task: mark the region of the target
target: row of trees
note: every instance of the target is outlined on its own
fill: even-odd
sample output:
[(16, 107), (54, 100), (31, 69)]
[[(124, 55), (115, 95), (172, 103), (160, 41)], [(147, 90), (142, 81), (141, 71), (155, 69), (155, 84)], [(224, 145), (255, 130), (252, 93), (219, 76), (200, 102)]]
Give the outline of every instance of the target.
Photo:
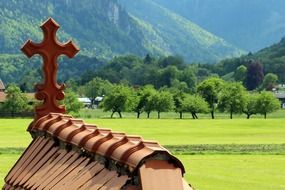
[(210, 113), (213, 120), (215, 117), (215, 111), (228, 112), (233, 119), (233, 113), (245, 113), (249, 119), (254, 114), (263, 114), (265, 119), (267, 114), (277, 110), (280, 108), (280, 103), (271, 92), (261, 91), (263, 92), (248, 92), (240, 82), (226, 82), (219, 78), (215, 77), (211, 77), (203, 81), (198, 85), (196, 93), (187, 93), (175, 88), (163, 88), (156, 90), (152, 85), (147, 85), (141, 88), (132, 88), (126, 85), (121, 84), (117, 85), (113, 85), (107, 81), (97, 78), (88, 83), (84, 91), (86, 95), (90, 97), (92, 101), (98, 96), (106, 96), (100, 106), (106, 111), (112, 111), (111, 118), (117, 112), (121, 118), (122, 116), (122, 112), (130, 112), (132, 111), (137, 113), (137, 119), (144, 111), (149, 119), (150, 112), (157, 111), (157, 117), (160, 118), (161, 112), (176, 111), (182, 119), (184, 113), (191, 113), (193, 119), (198, 119), (197, 113)]
[[(198, 84), (196, 93), (186, 93), (176, 88), (163, 88), (156, 90), (152, 85), (148, 85), (141, 87), (133, 87), (123, 84), (112, 84), (106, 80), (95, 78), (86, 85), (76, 90), (86, 95), (91, 98), (93, 105), (95, 102), (95, 97), (104, 95), (104, 99), (100, 106), (105, 111), (111, 111), (111, 117), (113, 117), (114, 113), (118, 113), (121, 118), (123, 112), (135, 112), (138, 119), (144, 111), (149, 119), (150, 112), (156, 112), (159, 119), (162, 112), (176, 111), (182, 119), (184, 113), (190, 113), (193, 119), (198, 119), (198, 113), (210, 113), (212, 118), (215, 119), (215, 111), (228, 112), (231, 119), (235, 113), (245, 113), (248, 119), (255, 114), (263, 114), (265, 119), (268, 113), (278, 110), (280, 107), (280, 103), (271, 92), (262, 91), (260, 92), (248, 92), (240, 82), (227, 82), (217, 77), (211, 77)], [(12, 84), (6, 89), (7, 96), (6, 100), (0, 109), (11, 113), (12, 117), (16, 113), (32, 110), (32, 105), (29, 105), (27, 98), (16, 85)], [(77, 94), (68, 89), (65, 99), (62, 103), (66, 105), (68, 112), (77, 112), (84, 106), (78, 100)], [(33, 103), (36, 104), (35, 100)]]

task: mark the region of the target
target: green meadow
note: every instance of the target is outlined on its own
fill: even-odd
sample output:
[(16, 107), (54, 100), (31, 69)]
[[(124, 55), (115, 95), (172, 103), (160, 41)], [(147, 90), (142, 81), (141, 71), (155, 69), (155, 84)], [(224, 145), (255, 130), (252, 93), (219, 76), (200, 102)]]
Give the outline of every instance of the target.
[[(197, 120), (187, 119), (182, 120), (173, 118), (169, 119), (135, 119), (129, 117), (125, 119), (83, 119), (88, 123), (96, 124), (102, 128), (110, 128), (115, 131), (120, 131), (132, 135), (140, 135), (149, 140), (156, 140), (165, 146), (179, 158), (183, 163), (186, 169), (185, 179), (197, 190), (238, 190), (242, 189), (257, 190), (262, 189), (273, 190), (285, 189), (285, 119), (280, 118), (266, 119), (256, 118), (248, 120), (241, 117), (232, 120), (228, 119), (218, 119), (214, 120), (206, 119)], [(8, 171), (19, 157), (21, 153), (31, 140), (30, 136), (26, 129), (31, 120), (29, 119), (0, 119), (0, 185), (3, 186), (3, 180)]]

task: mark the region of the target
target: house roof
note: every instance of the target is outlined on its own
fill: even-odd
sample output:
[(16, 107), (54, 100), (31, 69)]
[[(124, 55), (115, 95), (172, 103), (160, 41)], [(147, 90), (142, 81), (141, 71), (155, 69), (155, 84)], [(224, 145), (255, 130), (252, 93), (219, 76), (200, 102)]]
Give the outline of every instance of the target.
[(285, 93), (275, 93), (275, 97), (279, 99), (285, 99)]
[(67, 115), (59, 114), (50, 114), (32, 123), (28, 129), (33, 137), (33, 141), (9, 173), (5, 179), (5, 189), (77, 189), (119, 189), (123, 188), (130, 189), (152, 189), (149, 185), (162, 187), (161, 181), (172, 178), (163, 183), (164, 189), (173, 189), (174, 185), (176, 190), (183, 189), (191, 189), (183, 179), (183, 175), (185, 171), (182, 163), (167, 150), (156, 142), (152, 141), (147, 141), (138, 136), (129, 136), (124, 133), (114, 132), (109, 129), (101, 129), (94, 125), (87, 124), (82, 121)]
[(1, 79), (0, 80), (0, 92), (1, 90), (4, 91), (5, 90), (5, 86)]
[(85, 97), (81, 98), (78, 98), (78, 101), (84, 103), (89, 103), (90, 105), (91, 101), (89, 98)]

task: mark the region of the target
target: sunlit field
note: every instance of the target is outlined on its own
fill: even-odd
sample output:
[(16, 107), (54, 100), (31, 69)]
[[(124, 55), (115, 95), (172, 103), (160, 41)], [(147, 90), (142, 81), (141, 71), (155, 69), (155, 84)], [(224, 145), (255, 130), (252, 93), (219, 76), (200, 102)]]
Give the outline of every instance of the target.
[[(280, 117), (283, 112), (277, 113), (268, 119), (255, 118), (248, 120), (242, 117), (238, 117), (232, 120), (228, 119), (218, 119), (212, 120), (205, 117), (199, 120), (170, 118), (156, 119), (135, 119), (131, 114), (122, 119), (107, 119), (102, 115), (107, 113), (102, 112), (100, 118), (96, 117), (92, 117), (84, 119), (86, 123), (96, 124), (102, 128), (110, 128), (115, 131), (125, 132), (131, 135), (140, 135), (149, 140), (156, 140), (165, 146), (179, 158), (183, 163), (186, 169), (186, 180), (197, 190), (224, 190), (247, 189), (255, 190), (260, 189), (285, 189), (285, 120)], [(0, 119), (0, 184), (2, 187), (4, 177), (19, 157), (21, 153), (31, 140), (30, 134), (25, 130), (32, 119)]]

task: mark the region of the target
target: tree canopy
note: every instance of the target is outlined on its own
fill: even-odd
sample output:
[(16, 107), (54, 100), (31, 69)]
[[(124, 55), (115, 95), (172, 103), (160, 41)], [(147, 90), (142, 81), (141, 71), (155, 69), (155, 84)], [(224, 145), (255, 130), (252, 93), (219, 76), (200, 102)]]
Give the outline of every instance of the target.
[(212, 119), (214, 119), (214, 113), (216, 106), (218, 102), (219, 95), (224, 86), (224, 81), (221, 79), (216, 77), (213, 77), (206, 79), (199, 84), (198, 87), (198, 91), (201, 96), (207, 101), (210, 107)]
[(221, 111), (226, 111), (230, 113), (230, 117), (232, 120), (233, 114), (234, 113), (240, 113), (242, 112), (246, 102), (245, 93), (245, 89), (241, 83), (235, 82), (228, 82), (230, 83), (226, 83), (220, 95), (219, 100), (219, 106), (218, 106)]
[(12, 117), (16, 116), (15, 115), (15, 113), (19, 113), (24, 111), (28, 109), (28, 100), (26, 96), (21, 91), (19, 87), (14, 84), (10, 84), (6, 90), (6, 95), (7, 93), (6, 99), (3, 106), (5, 110), (6, 111), (10, 112)]
[(265, 116), (263, 117), (266, 118), (267, 118), (267, 114), (275, 111), (279, 109), (280, 109), (280, 101), (270, 92), (268, 92), (262, 91), (258, 97), (257, 100), (257, 112)]

